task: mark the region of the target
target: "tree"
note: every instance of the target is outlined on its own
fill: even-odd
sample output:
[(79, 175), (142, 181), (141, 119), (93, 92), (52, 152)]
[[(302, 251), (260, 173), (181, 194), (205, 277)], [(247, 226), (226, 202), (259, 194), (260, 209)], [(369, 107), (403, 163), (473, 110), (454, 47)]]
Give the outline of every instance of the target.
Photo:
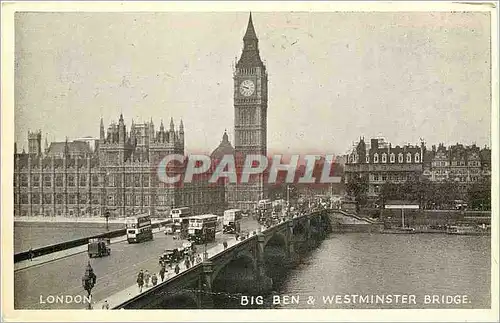
[(491, 182), (488, 180), (483, 180), (480, 182), (475, 183), (468, 189), (468, 198), (469, 206), (473, 209), (487, 210), (491, 210)]
[(350, 179), (346, 185), (346, 189), (349, 196), (353, 197), (358, 204), (358, 205), (362, 205), (366, 204), (367, 200), (368, 182), (368, 180), (366, 176), (361, 176), (359, 177), (355, 176)]

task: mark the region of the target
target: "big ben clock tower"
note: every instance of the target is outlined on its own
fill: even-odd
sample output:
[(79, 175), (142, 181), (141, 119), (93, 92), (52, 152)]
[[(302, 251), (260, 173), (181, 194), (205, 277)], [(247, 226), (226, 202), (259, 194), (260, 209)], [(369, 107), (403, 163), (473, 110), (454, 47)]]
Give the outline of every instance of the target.
[[(234, 118), (235, 150), (237, 157), (237, 164), (241, 165), (244, 156), (251, 154), (267, 155), (267, 126), (268, 80), (266, 68), (261, 59), (259, 54), (258, 41), (250, 13), (247, 29), (243, 39), (244, 47), (240, 58), (236, 64), (233, 77), (234, 81)], [(267, 197), (267, 192), (261, 175), (260, 177), (251, 179), (250, 183), (243, 183), (236, 185), (228, 196), (229, 204), (233, 207), (245, 209), (253, 208), (257, 201)]]

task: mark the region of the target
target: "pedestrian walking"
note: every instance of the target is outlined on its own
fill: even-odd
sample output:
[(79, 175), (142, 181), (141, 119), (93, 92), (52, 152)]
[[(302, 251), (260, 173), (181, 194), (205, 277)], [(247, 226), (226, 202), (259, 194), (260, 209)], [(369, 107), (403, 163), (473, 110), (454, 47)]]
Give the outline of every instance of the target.
[(189, 258), (186, 258), (185, 261), (185, 265), (186, 269), (189, 269), (190, 267), (190, 263)]
[(107, 310), (109, 309), (109, 305), (107, 301), (108, 300), (105, 300), (102, 306), (102, 309)]
[(224, 241), (223, 244), (224, 249), (226, 249), (228, 245), (227, 241)]
[(162, 267), (160, 270), (159, 274), (161, 279), (161, 282), (163, 282), (165, 277), (166, 271), (165, 267)]
[(154, 286), (156, 286), (158, 281), (156, 274), (153, 274), (151, 278), (152, 284)]
[(179, 273), (180, 269), (178, 264), (176, 264), (174, 271), (176, 275)]
[(145, 287), (148, 287), (149, 285), (150, 278), (151, 276), (149, 272), (148, 271), (147, 269), (144, 274), (144, 283)]
[(143, 288), (144, 282), (144, 274), (142, 270), (140, 270), (140, 272), (138, 274), (137, 279), (137, 283), (139, 288), (139, 292), (141, 293)]
[(32, 247), (30, 247), (28, 253), (29, 260), (32, 261), (34, 257), (34, 253), (33, 252)]
[(198, 254), (196, 257), (196, 263), (201, 263), (202, 261), (201, 256)]

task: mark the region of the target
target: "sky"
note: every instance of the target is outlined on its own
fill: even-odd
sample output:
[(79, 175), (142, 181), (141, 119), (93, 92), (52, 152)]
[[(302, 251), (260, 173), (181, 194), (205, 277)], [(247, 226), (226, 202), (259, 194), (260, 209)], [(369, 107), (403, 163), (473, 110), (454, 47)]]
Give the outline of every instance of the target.
[[(269, 74), (268, 123), (268, 150), (286, 153), (346, 153), (359, 138), (383, 137), (394, 145), (417, 144), (422, 137), (428, 146), (440, 143), (490, 145), (491, 102), (490, 67), (490, 15), (486, 12), (252, 12), (253, 21), (259, 41), (260, 54)], [(185, 130), (186, 152), (210, 152), (220, 143), (225, 128), (234, 144), (233, 67), (243, 48), (243, 37), (248, 23), (248, 12), (72, 13), (16, 13), (15, 22), (15, 138), (19, 149), (27, 148), (27, 132), (40, 129), (49, 142), (88, 136), (98, 137), (101, 116), (106, 126), (123, 114), (128, 130), (133, 119), (136, 123), (153, 119), (157, 129), (162, 119), (167, 128), (172, 116), (177, 127), (182, 117)]]

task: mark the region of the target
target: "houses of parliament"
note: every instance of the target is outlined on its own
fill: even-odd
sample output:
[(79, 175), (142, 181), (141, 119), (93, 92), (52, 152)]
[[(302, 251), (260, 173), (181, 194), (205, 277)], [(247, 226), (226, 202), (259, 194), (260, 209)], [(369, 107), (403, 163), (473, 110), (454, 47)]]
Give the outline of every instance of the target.
[[(210, 185), (207, 178), (178, 186), (167, 185), (159, 180), (157, 173), (160, 161), (168, 154), (184, 154), (184, 126), (181, 120), (177, 127), (172, 119), (167, 129), (161, 121), (159, 128), (155, 128), (153, 121), (131, 124), (129, 131), (121, 114), (117, 122), (112, 122), (106, 130), (102, 118), (100, 124), (100, 134), (98, 139), (86, 138), (70, 141), (45, 143), (42, 150), (42, 131), (28, 132), (28, 151), (18, 152), (16, 143), (14, 155), (14, 216), (101, 216), (109, 212), (111, 217), (121, 217), (148, 213), (153, 217), (167, 217), (172, 207), (189, 206), (195, 214), (213, 213), (219, 214), (228, 207), (249, 208), (259, 199), (266, 197), (266, 190), (262, 179), (246, 184)], [(240, 58), (234, 69), (234, 118), (235, 148), (231, 144), (225, 132), (221, 143), (212, 153), (212, 159), (218, 160), (225, 154), (266, 154), (267, 128), (267, 72), (259, 54), (258, 41), (250, 14), (246, 32), (243, 38), (243, 50)]]

